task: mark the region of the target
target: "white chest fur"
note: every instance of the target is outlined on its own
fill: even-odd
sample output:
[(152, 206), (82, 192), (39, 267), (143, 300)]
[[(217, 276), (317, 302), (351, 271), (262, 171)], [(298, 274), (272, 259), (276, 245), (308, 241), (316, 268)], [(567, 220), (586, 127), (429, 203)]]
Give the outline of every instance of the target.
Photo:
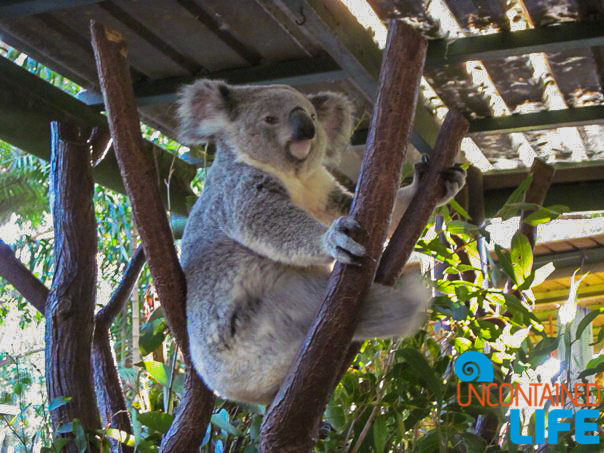
[(337, 216), (328, 210), (328, 200), (329, 194), (337, 184), (335, 178), (322, 166), (310, 173), (300, 176), (293, 173), (286, 173), (275, 169), (270, 166), (252, 159), (248, 156), (244, 155), (240, 155), (237, 159), (274, 176), (285, 186), (292, 201), (296, 206), (302, 209), (318, 221), (327, 226), (331, 225)]

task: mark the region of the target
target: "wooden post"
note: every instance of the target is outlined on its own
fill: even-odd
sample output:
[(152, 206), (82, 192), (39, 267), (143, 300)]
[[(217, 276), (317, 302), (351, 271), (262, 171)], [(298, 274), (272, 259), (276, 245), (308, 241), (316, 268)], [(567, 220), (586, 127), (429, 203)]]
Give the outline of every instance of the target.
[(136, 227), (140, 236), (152, 277), (170, 329), (183, 353), (187, 367), (186, 392), (178, 409), (174, 423), (162, 443), (162, 451), (196, 451), (203, 440), (215, 399), (191, 366), (189, 354), (185, 313), (186, 292), (185, 279), (178, 259), (165, 209), (162, 204), (154, 167), (144, 152), (138, 117), (129, 69), (126, 44), (120, 34), (91, 21), (92, 42), (101, 86), (107, 111), (113, 144), (124, 184), (132, 205)]
[[(51, 403), (59, 398), (72, 398), (65, 404), (50, 411), (54, 431), (78, 417), (83, 428), (91, 431), (101, 428), (93, 385), (91, 351), (96, 285), (96, 259), (97, 247), (96, 224), (93, 203), (93, 182), (90, 163), (90, 149), (86, 142), (90, 133), (73, 124), (53, 122), (51, 126), (51, 201), (55, 238), (54, 254), (55, 258), (54, 280), (45, 305), (46, 326), (45, 345), (46, 350), (45, 363), (48, 400)], [(79, 451), (71, 441), (67, 447), (67, 451)]]
[[(548, 191), (552, 182), (555, 170), (553, 166), (548, 164), (541, 159), (535, 158), (531, 167), (532, 180), (523, 200), (527, 203), (534, 203), (540, 205), (544, 203)], [(535, 248), (537, 228), (522, 221), (533, 211), (531, 210), (524, 210), (521, 215), (520, 232), (527, 236), (532, 248)]]
[(367, 237), (357, 239), (366, 246), (367, 256), (359, 267), (336, 264), (329, 281), (325, 299), (293, 364), (286, 379), (266, 415), (261, 431), (261, 451), (305, 452), (312, 450), (313, 438), (338, 373), (344, 364), (345, 356), (358, 320), (360, 304), (374, 279), (376, 267), (386, 235), (395, 194), (399, 186), (401, 170), (414, 116), (427, 43), (416, 31), (399, 21), (391, 21), (380, 76), (380, 90), (372, 119), (367, 151), (365, 155), (350, 215), (369, 233)]

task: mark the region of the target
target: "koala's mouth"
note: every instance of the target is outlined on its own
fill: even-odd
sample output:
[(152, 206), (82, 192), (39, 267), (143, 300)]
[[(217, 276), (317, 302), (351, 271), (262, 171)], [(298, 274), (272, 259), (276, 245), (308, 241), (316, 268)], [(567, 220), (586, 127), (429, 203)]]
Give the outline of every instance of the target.
[(294, 157), (299, 160), (303, 160), (307, 158), (310, 153), (312, 146), (312, 140), (306, 139), (307, 140), (294, 141), (289, 143), (288, 148), (289, 153)]

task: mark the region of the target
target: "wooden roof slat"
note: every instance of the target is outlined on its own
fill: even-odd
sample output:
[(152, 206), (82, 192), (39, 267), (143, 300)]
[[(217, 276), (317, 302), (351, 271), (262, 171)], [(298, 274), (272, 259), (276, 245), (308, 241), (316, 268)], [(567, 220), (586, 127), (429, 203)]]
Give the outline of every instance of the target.
[(480, 133), (483, 134), (492, 133), (497, 134), (517, 132), (538, 131), (552, 128), (563, 127), (569, 127), (602, 123), (604, 124), (604, 105), (590, 106), (560, 110), (546, 110), (533, 113), (517, 114), (508, 116), (484, 118), (477, 119), (472, 121), (470, 127), (470, 134)]
[[(85, 39), (89, 41), (89, 23), (91, 18), (103, 23), (122, 34), (129, 44), (129, 59), (130, 65), (147, 78), (152, 79), (185, 75), (189, 74), (189, 70), (181, 64), (175, 61), (172, 54), (166, 52), (166, 45), (160, 48), (155, 47), (158, 39), (151, 30), (134, 30), (111, 13), (111, 8), (107, 9), (101, 6), (103, 2), (99, 4), (93, 4), (76, 8), (57, 11), (51, 14), (66, 28), (70, 29)], [(96, 72), (91, 46), (86, 62), (91, 61), (90, 71)], [(64, 41), (60, 43), (68, 50), (72, 47), (70, 41)], [(91, 80), (97, 85), (97, 74), (89, 81), (88, 86)], [(22, 20), (33, 20), (33, 17)], [(122, 18), (127, 22), (128, 18)]]
[(88, 4), (97, 3), (102, 0), (14, 0), (10, 1), (4, 1), (0, 6), (0, 19), (12, 19), (44, 13), (50, 12), (62, 9), (66, 9)]
[(245, 5), (245, 13), (242, 12), (242, 6), (240, 2), (219, 0), (179, 0), (181, 5), (191, 4), (191, 12), (197, 11), (192, 5), (199, 5), (215, 20), (219, 30), (213, 32), (234, 49), (238, 49), (238, 42), (242, 46), (241, 53), (251, 65), (264, 64), (300, 59), (317, 54), (319, 50), (308, 46), (305, 48), (300, 46), (290, 33), (285, 32), (265, 10), (254, 1), (247, 1)]
[[(98, 4), (99, 7), (104, 10), (139, 36), (168, 58), (192, 75), (203, 71), (207, 71), (207, 69), (190, 57), (182, 53), (162, 37), (157, 35), (160, 29), (155, 27), (151, 28), (152, 24), (147, 19), (154, 16), (152, 8), (152, 2), (146, 2), (145, 6), (138, 2), (130, 0), (127, 4), (115, 0), (111, 2), (105, 1)], [(136, 7), (136, 15), (128, 12), (127, 9), (130, 6)], [(145, 20), (151, 26), (148, 26), (140, 20)], [(166, 17), (156, 18), (162, 21)], [(170, 30), (171, 34), (178, 30)], [(166, 28), (170, 24), (163, 24)]]
[(466, 0), (445, 0), (445, 2), (453, 14), (466, 32), (474, 31), (477, 29), (485, 29), (494, 25), (501, 30), (507, 30), (508, 26), (507, 19), (505, 15), (506, 9), (506, 0), (482, 0), (478, 1)]

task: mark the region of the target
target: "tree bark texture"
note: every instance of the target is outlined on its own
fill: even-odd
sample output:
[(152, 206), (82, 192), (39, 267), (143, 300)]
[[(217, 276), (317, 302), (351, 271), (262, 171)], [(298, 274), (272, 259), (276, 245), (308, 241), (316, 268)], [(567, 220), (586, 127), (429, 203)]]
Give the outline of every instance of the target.
[(168, 445), (174, 451), (193, 451), (198, 448), (204, 436), (210, 418), (214, 400), (213, 395), (196, 375), (190, 364), (185, 314), (186, 290), (184, 275), (178, 259), (166, 213), (162, 204), (154, 168), (144, 152), (138, 117), (127, 58), (126, 45), (120, 34), (92, 21), (91, 32), (100, 85), (104, 96), (114, 148), (125, 187), (132, 204), (136, 227), (140, 236), (157, 292), (170, 328), (183, 353), (187, 367), (187, 387), (171, 430), (164, 438), (162, 450), (168, 452)]
[(336, 264), (329, 281), (325, 299), (289, 372), (266, 416), (261, 431), (261, 450), (265, 452), (306, 452), (312, 449), (315, 433), (336, 378), (342, 368), (358, 318), (360, 305), (374, 279), (376, 267), (385, 240), (396, 191), (399, 187), (401, 170), (413, 121), (426, 49), (426, 41), (416, 32), (400, 21), (390, 21), (388, 42), (384, 53), (379, 83), (380, 89), (372, 118), (367, 150), (362, 165), (361, 172), (350, 215), (357, 220), (368, 235), (356, 239), (366, 246), (367, 255), (359, 267)]
[[(95, 389), (98, 400), (103, 426), (117, 429), (129, 434), (133, 434), (132, 426), (119, 377), (118, 370), (110, 343), (109, 328), (116, 315), (120, 312), (128, 299), (137, 281), (145, 261), (145, 257), (142, 247), (138, 247), (133, 256), (122, 280), (106, 306), (98, 312), (95, 318), (95, 328), (93, 338), (93, 364)], [(133, 451), (133, 448), (115, 443), (113, 449), (125, 452)]]
[[(548, 164), (541, 159), (535, 158), (531, 167), (532, 180), (523, 200), (527, 203), (532, 203), (542, 205), (552, 182), (555, 170), (553, 166)], [(523, 210), (521, 214), (520, 232), (528, 237), (531, 247), (534, 248), (536, 241), (537, 228), (528, 224), (523, 222), (533, 210)]]
[(420, 188), (415, 195), (390, 240), (383, 254), (381, 262), (376, 274), (376, 280), (388, 285), (393, 285), (413, 250), (415, 245), (431, 216), (437, 203), (444, 194), (444, 187), (441, 181), (441, 172), (453, 165), (462, 140), (466, 133), (469, 125), (467, 121), (460, 113), (450, 110), (441, 127), (426, 171), (420, 181)]
[(48, 290), (44, 284), (38, 279), (16, 258), (12, 249), (0, 239), (0, 276), (4, 278), (15, 287), (16, 290), (40, 312), (44, 314), (44, 308), (48, 294)]
[[(85, 430), (94, 430), (101, 428), (93, 386), (91, 352), (96, 285), (96, 258), (97, 248), (96, 225), (93, 203), (93, 182), (90, 165), (90, 149), (86, 142), (90, 131), (69, 123), (52, 122), (51, 127), (51, 204), (55, 236), (54, 256), (55, 260), (55, 270), (53, 282), (45, 306), (46, 326), (45, 345), (46, 351), (45, 362), (48, 399), (50, 403), (60, 397), (70, 397), (70, 401), (50, 412), (54, 431), (77, 417)], [(77, 451), (75, 444), (70, 442), (67, 451)]]

